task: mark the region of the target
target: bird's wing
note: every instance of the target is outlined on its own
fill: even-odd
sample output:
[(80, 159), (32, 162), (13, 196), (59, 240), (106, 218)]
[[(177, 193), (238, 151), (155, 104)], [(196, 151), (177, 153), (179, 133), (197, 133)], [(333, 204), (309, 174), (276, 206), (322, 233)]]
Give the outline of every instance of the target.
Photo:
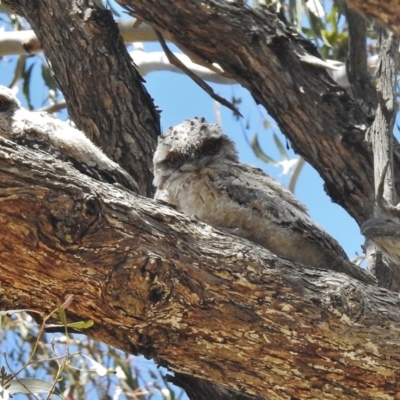
[(299, 201), (289, 190), (261, 170), (246, 164), (235, 163), (231, 163), (227, 169), (223, 172), (219, 171), (219, 185), (225, 189), (230, 197), (239, 203), (248, 205), (249, 201), (252, 205), (259, 204), (271, 204), (271, 212), (281, 218), (285, 216), (286, 211), (288, 211), (287, 218), (291, 219), (293, 213), (297, 212), (301, 215), (308, 216), (306, 206)]
[(224, 177), (221, 182), (229, 196), (232, 200), (240, 204), (246, 204), (259, 214), (261, 218), (265, 218), (272, 219), (275, 224), (282, 226), (286, 226), (293, 231), (302, 235), (312, 242), (319, 243), (323, 246), (331, 251), (338, 256), (347, 259), (346, 254), (338, 242), (320, 227), (309, 217), (306, 207), (287, 189), (260, 169), (244, 164), (236, 164)]
[[(219, 174), (218, 186), (225, 191), (231, 200), (250, 209), (256, 214), (256, 218), (274, 222), (276, 229), (287, 230), (289, 239), (291, 234), (301, 237), (301, 242), (317, 253), (317, 257), (320, 262), (319, 268), (331, 269), (336, 271), (345, 273), (367, 283), (375, 283), (374, 278), (363, 270), (349, 261), (346, 254), (338, 242), (312, 220), (308, 215), (305, 207), (292, 193), (259, 169), (243, 164), (234, 164), (224, 173)], [(290, 242), (285, 245), (290, 246)]]

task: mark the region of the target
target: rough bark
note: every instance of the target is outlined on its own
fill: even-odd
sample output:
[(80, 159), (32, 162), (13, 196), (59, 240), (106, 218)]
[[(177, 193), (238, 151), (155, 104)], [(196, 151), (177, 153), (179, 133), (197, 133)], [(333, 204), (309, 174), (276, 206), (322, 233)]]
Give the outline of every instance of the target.
[[(278, 123), (282, 131), (290, 140), (294, 149), (316, 168), (325, 182), (326, 190), (333, 200), (343, 206), (360, 224), (372, 215), (374, 201), (372, 155), (364, 140), (365, 134), (372, 121), (365, 116), (358, 105), (341, 87), (334, 83), (325, 70), (302, 61), (307, 53), (319, 57), (315, 47), (282, 21), (273, 13), (264, 8), (256, 9), (241, 7), (223, 0), (210, 0), (203, 2), (188, 2), (184, 0), (176, 0), (172, 6), (169, 0), (119, 0), (120, 4), (134, 10), (134, 14), (163, 33), (165, 37), (179, 45), (188, 53), (205, 62), (219, 64), (228, 76), (233, 77), (251, 92), (255, 99), (265, 107)], [(396, 157), (395, 166), (399, 167), (399, 159)], [(400, 189), (398, 180), (395, 188)]]
[(353, 10), (348, 8), (345, 2), (340, 1), (341, 9), (345, 15), (348, 27), (349, 40), (347, 64), (347, 75), (350, 85), (350, 89), (353, 97), (359, 104), (365, 115), (373, 118), (377, 107), (377, 99), (376, 90), (372, 83), (370, 74), (368, 70), (367, 51), (367, 23), (364, 17), (363, 17)]
[(398, 35), (400, 34), (400, 3), (396, 1), (386, 0), (345, 0), (349, 5), (357, 11), (365, 16), (365, 17), (374, 19), (376, 21), (381, 25), (389, 28)]
[(2, 308), (33, 308), (45, 313), (53, 309), (57, 302), (73, 294), (74, 300), (66, 313), (71, 320), (93, 319), (95, 326), (89, 332), (92, 336), (134, 354), (142, 353), (174, 371), (212, 381), (228, 388), (272, 399), (286, 398), (367, 399), (383, 393), (393, 397), (400, 393), (400, 351), (397, 338), (400, 323), (398, 295), (375, 287), (368, 287), (341, 274), (306, 269), (300, 265), (292, 264), (244, 240), (223, 234), (201, 223), (194, 221), (166, 206), (81, 175), (68, 165), (39, 153), (35, 153), (2, 139), (0, 143), (0, 196), (2, 207), (0, 224), (1, 246), (0, 303)]
[[(92, 336), (130, 352), (144, 354), (182, 376), (198, 377), (235, 390), (273, 399), (288, 398), (373, 398), (385, 394), (393, 398), (400, 397), (398, 332), (400, 321), (397, 296), (382, 289), (367, 287), (342, 275), (311, 270), (287, 262), (248, 242), (221, 234), (166, 207), (81, 176), (64, 164), (1, 141), (5, 146), (0, 154), (1, 242), (0, 304), (2, 308), (36, 308), (44, 313), (52, 310), (56, 303), (72, 293), (76, 298), (67, 313), (72, 320), (93, 319), (96, 325), (89, 332)], [(267, 10), (250, 10), (219, 1), (193, 2), (141, 1), (127, 0), (146, 21), (205, 61), (219, 63), (227, 73), (248, 88), (276, 119), (296, 150), (315, 166), (325, 180), (329, 193), (361, 223), (371, 216), (373, 205), (373, 181), (372, 154), (363, 141), (370, 122), (346, 93), (331, 80), (325, 71), (302, 61), (306, 52), (317, 56), (315, 48)], [(84, 12), (77, 8), (49, 0), (16, 0), (11, 3), (31, 22), (51, 62), (78, 126), (90, 133), (115, 160), (123, 161), (116, 150), (123, 142), (131, 155), (139, 148), (139, 157), (121, 163), (144, 183), (142, 193), (149, 193), (150, 175), (147, 170), (154, 139), (158, 126), (148, 97), (141, 87), (106, 11), (91, 6)], [(132, 119), (140, 128), (130, 130)], [(135, 133), (130, 142), (125, 132)], [(75, 70), (76, 59), (83, 68)], [(75, 28), (64, 32), (68, 23)]]
[(76, 124), (78, 128), (82, 130), (112, 158), (127, 170), (139, 184), (141, 194), (150, 196), (153, 192), (151, 173), (149, 167), (156, 142), (156, 137), (160, 132), (159, 117), (151, 98), (144, 87), (140, 76), (135, 69), (110, 11), (98, 7), (89, 0), (60, 2), (51, 0), (17, 0), (19, 1), (3, 1), (28, 20), (42, 44), (44, 52), (55, 72), (55, 77), (66, 99), (70, 116)]
[[(399, 46), (399, 41), (392, 32), (380, 28), (378, 43), (380, 50), (380, 66), (377, 73), (378, 79), (377, 87), (378, 105), (375, 119), (368, 133), (368, 139), (371, 144), (374, 156), (374, 168), (375, 196), (378, 197), (378, 190), (382, 177), (383, 170), (387, 169), (384, 178), (383, 197), (389, 205), (397, 204), (393, 186), (393, 129), (398, 110), (396, 89), (397, 83), (397, 62)], [(383, 262), (382, 254), (372, 240), (367, 239), (366, 243), (367, 267), (378, 279), (380, 286), (386, 281), (390, 280), (396, 282), (393, 278), (398, 269), (395, 265)], [(375, 210), (374, 217), (379, 215), (379, 210)], [(384, 286), (390, 289), (391, 286)]]

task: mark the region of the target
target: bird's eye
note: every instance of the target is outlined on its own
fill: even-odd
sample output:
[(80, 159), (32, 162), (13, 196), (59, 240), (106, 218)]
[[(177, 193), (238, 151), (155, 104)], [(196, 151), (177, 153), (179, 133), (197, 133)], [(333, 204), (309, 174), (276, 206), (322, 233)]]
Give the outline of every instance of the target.
[(175, 153), (172, 153), (167, 156), (166, 160), (168, 163), (169, 164), (174, 166), (175, 165), (179, 164), (181, 160), (181, 156), (180, 155)]
[(5, 111), (9, 108), (10, 104), (9, 100), (6, 98), (2, 96), (0, 96), (0, 111)]
[(220, 141), (216, 139), (212, 139), (204, 143), (201, 149), (201, 152), (204, 154), (213, 154), (217, 152), (219, 150), (220, 146)]

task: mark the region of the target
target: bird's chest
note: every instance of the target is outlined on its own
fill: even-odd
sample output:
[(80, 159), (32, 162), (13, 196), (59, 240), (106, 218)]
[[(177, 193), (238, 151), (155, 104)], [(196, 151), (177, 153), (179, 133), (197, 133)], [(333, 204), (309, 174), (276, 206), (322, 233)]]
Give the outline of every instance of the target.
[(226, 193), (217, 186), (218, 176), (210, 169), (203, 170), (184, 174), (184, 175), (173, 180), (170, 184), (168, 190), (169, 195), (180, 211), (190, 216), (195, 216), (204, 222), (213, 223), (210, 219), (214, 220), (216, 216), (221, 215), (224, 209), (224, 203), (226, 206)]

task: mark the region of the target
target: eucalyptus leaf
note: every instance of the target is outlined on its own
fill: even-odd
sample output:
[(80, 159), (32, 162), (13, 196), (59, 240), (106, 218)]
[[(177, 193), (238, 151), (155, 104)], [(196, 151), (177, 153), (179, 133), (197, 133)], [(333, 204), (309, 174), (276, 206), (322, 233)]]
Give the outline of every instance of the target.
[(284, 145), (283, 145), (281, 141), (275, 133), (274, 132), (273, 137), (274, 141), (282, 158), (286, 160), (290, 159), (289, 158), (289, 157), (286, 150)]
[(54, 384), (52, 382), (48, 382), (44, 380), (32, 378), (22, 378), (18, 379), (15, 379), (10, 382), (10, 385), (7, 390), (9, 394), (24, 393), (24, 394), (41, 393), (48, 393), (52, 392), (60, 397), (61, 394), (57, 388), (54, 388)]
[(264, 153), (259, 144), (258, 139), (258, 135), (254, 134), (251, 141), (251, 146), (256, 157), (268, 164), (271, 165), (278, 165), (278, 163), (270, 157)]

